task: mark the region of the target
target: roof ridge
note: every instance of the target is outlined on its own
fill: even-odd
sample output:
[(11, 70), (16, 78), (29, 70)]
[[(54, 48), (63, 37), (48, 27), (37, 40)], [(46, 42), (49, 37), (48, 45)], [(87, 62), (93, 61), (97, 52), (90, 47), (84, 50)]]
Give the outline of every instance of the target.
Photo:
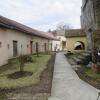
[(0, 15), (0, 23), (5, 25), (9, 25), (7, 26), (11, 29), (14, 29), (20, 31), (33, 35), (39, 36), (45, 38), (51, 39), (55, 39), (55, 37), (53, 37), (53, 36), (49, 34), (49, 35), (45, 33), (47, 32), (40, 31), (32, 28), (28, 26), (18, 22), (14, 20), (9, 19)]

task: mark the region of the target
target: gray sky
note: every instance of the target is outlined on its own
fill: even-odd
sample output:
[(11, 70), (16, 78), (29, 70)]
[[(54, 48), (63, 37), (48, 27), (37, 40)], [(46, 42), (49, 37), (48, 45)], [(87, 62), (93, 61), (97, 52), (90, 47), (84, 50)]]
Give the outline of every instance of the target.
[(74, 28), (80, 28), (80, 22), (81, 6), (81, 0), (4, 0), (0, 1), (0, 15), (4, 16), (11, 19), (15, 20), (21, 23), (34, 28), (44, 31), (47, 31), (49, 29), (55, 29), (57, 25), (58, 24), (63, 22), (67, 24), (69, 24)]

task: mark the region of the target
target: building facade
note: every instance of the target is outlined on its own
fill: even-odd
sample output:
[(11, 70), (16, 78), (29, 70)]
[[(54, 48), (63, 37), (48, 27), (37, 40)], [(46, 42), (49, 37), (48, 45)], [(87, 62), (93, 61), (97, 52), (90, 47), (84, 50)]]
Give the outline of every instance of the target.
[(33, 29), (19, 23), (14, 21), (1, 16), (0, 17), (0, 56), (1, 54), (0, 59), (0, 66), (7, 63), (8, 61), (8, 59), (14, 58), (19, 56), (22, 55), (32, 54), (37, 52), (36, 50), (38, 49), (38, 52), (43, 52), (51, 51), (52, 49), (52, 40), (56, 39), (50, 34), (45, 32), (41, 32), (37, 30)]
[(57, 40), (55, 42), (55, 39), (52, 43), (52, 50), (55, 51), (60, 51), (67, 50), (66, 47), (66, 42), (65, 31), (63, 30), (57, 30), (53, 32), (52, 32), (54, 36)]
[(82, 0), (82, 4), (81, 13), (82, 11), (81, 16), (81, 23), (82, 29), (84, 29), (87, 34), (88, 45), (88, 49), (90, 49), (91, 51), (92, 47), (92, 42), (95, 41), (95, 37), (97, 37), (96, 31), (99, 30), (100, 30), (100, 0)]
[(88, 49), (92, 51), (92, 59), (94, 63), (95, 63), (99, 62), (97, 61), (99, 52), (100, 50), (100, 0), (82, 0), (82, 5), (81, 12), (82, 10), (81, 19), (81, 23), (82, 29), (84, 29), (87, 34), (88, 45)]
[(80, 29), (72, 29), (70, 30), (66, 30), (66, 35), (65, 33), (66, 39), (66, 44), (67, 50), (72, 52), (79, 51), (77, 52), (82, 51), (88, 50), (87, 49), (87, 40), (86, 35), (84, 31)]
[(58, 40), (57, 41), (53, 41), (52, 45), (53, 49), (53, 51), (71, 51), (72, 52), (81, 50), (80, 51), (88, 50), (87, 49), (87, 41), (86, 34), (83, 30), (79, 29), (69, 29), (64, 31), (60, 30), (54, 31), (53, 34)]

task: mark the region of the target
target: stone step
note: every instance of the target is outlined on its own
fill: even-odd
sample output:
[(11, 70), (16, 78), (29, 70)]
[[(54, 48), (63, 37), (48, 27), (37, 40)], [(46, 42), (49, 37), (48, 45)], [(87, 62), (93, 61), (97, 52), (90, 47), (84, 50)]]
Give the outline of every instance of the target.
[(80, 54), (77, 58), (81, 60), (84, 60), (85, 58), (85, 57), (81, 55)]
[(77, 57), (73, 57), (73, 59), (77, 64), (81, 64), (82, 61), (78, 58)]
[(84, 55), (87, 56), (87, 55), (91, 55), (91, 51), (87, 51), (80, 54)]
[(88, 63), (92, 60), (91, 59), (88, 55), (88, 57), (84, 57), (80, 55), (81, 56), (75, 57), (73, 57), (74, 60), (77, 64), (81, 64), (85, 65), (90, 64)]
[(85, 56), (90, 56), (90, 54), (88, 53), (81, 53), (81, 55), (87, 57)]

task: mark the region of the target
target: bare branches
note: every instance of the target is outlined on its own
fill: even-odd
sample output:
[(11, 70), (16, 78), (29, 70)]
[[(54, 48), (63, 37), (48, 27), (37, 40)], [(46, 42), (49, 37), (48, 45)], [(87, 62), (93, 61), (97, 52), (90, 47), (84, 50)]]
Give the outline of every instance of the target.
[(64, 30), (62, 31), (72, 29), (72, 26), (70, 24), (62, 23), (64, 22), (60, 23), (57, 25), (57, 30)]

